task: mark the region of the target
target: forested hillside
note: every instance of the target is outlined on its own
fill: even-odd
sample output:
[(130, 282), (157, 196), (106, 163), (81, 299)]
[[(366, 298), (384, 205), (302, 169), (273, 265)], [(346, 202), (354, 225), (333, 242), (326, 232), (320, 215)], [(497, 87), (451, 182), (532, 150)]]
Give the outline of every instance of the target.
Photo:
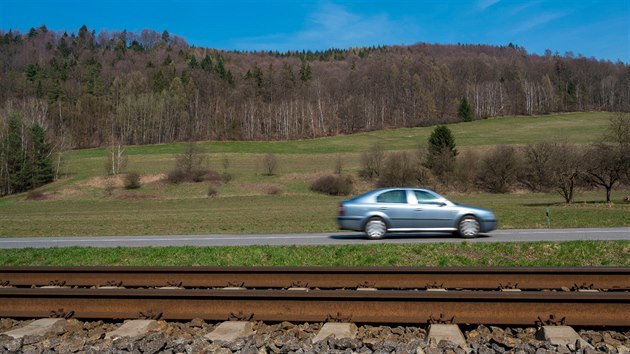
[(307, 138), (394, 127), (410, 127), (504, 115), (526, 115), (589, 110), (630, 111), (630, 65), (549, 52), (542, 56), (527, 54), (525, 49), (511, 44), (505, 46), (424, 44), (310, 52), (229, 52), (190, 46), (180, 37), (148, 30), (139, 33), (121, 32), (96, 32), (84, 26), (75, 34), (59, 33), (42, 26), (26, 33), (0, 32), (0, 138), (6, 133), (9, 117), (19, 115), (27, 127), (35, 123), (45, 128), (56, 146), (91, 147), (112, 144), (151, 144), (195, 139), (275, 140)]

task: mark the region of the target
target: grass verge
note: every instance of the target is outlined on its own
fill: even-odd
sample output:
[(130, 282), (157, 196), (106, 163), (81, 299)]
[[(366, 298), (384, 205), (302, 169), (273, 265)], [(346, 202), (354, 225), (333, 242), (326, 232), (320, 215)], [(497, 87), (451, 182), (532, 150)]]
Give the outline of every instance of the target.
[(566, 242), (535, 242), (476, 244), (465, 242), (458, 244), (430, 244), (406, 245), (394, 244), (296, 247), (290, 246), (210, 247), (160, 247), (138, 248), (91, 248), (79, 247), (44, 249), (22, 249), (0, 250), (0, 265), (5, 266), (29, 265), (34, 266), (630, 266), (630, 241), (570, 241)]
[[(302, 194), (237, 196), (213, 198), (168, 199), (143, 200), (129, 199), (22, 201), (0, 201), (0, 237), (53, 236), (85, 236), (214, 234), (299, 233), (336, 231), (335, 217), (338, 203), (344, 197), (332, 197), (312, 193)], [(616, 203), (610, 204), (592, 201), (602, 200), (602, 192), (582, 192), (578, 201), (571, 205), (565, 205), (558, 194), (485, 194), (445, 195), (455, 202), (488, 208), (496, 211), (500, 229), (547, 228), (545, 213), (549, 208), (551, 218), (549, 226), (553, 228), (598, 227), (617, 227), (630, 225), (630, 203), (625, 203), (620, 199), (629, 191), (614, 191), (613, 196)]]

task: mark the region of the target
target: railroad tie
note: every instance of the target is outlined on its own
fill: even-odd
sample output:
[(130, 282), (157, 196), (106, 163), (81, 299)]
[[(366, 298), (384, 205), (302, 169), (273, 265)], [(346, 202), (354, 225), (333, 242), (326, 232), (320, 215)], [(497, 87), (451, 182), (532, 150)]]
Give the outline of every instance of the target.
[(66, 320), (61, 318), (42, 318), (44, 319), (39, 319), (32, 322), (23, 327), (1, 333), (3, 334), (17, 339), (21, 338), (25, 336), (42, 336), (50, 332), (54, 332), (57, 328), (62, 327), (66, 322)]
[(204, 338), (213, 341), (233, 342), (234, 340), (252, 335), (256, 333), (253, 329), (252, 323), (248, 321), (227, 321), (222, 323), (218, 326), (211, 332), (205, 335)]

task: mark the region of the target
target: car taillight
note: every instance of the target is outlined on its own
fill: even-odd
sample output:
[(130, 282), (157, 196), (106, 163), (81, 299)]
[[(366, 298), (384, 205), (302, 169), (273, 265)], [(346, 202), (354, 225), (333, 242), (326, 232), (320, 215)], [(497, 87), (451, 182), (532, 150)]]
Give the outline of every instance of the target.
[(344, 208), (343, 204), (340, 203), (338, 209), (338, 215), (344, 215)]

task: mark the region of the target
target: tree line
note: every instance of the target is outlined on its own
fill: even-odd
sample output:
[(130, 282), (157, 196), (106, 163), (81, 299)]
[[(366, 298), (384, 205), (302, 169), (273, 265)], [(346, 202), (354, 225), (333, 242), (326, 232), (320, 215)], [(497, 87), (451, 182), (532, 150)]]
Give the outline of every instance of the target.
[(52, 148), (45, 136), (44, 128), (36, 122), (27, 127), (19, 116), (13, 116), (9, 118), (6, 135), (0, 139), (0, 196), (27, 191), (53, 181), (56, 175), (53, 159)]
[[(614, 188), (622, 184), (630, 185), (630, 113), (620, 113), (611, 119), (606, 135), (602, 137), (600, 142), (584, 146), (554, 141), (541, 142), (520, 147), (499, 145), (486, 152), (468, 151), (460, 154), (456, 147), (455, 138), (448, 127), (439, 125), (434, 129), (426, 144), (420, 144), (415, 154), (404, 152), (385, 153), (383, 147), (378, 144), (362, 154), (359, 176), (373, 182), (380, 187), (402, 186), (406, 185), (427, 186), (439, 190), (457, 190), (463, 192), (480, 191), (494, 193), (504, 193), (520, 190), (532, 192), (555, 192), (560, 194), (567, 204), (574, 200), (575, 191), (579, 189), (600, 188), (604, 190), (606, 202), (611, 202), (611, 193)], [(326, 186), (317, 190), (334, 190)], [(335, 179), (330, 182), (340, 183), (341, 179)]]
[(54, 32), (42, 26), (23, 33), (0, 30), (0, 134), (7, 135), (9, 116), (20, 115), (27, 125), (37, 123), (43, 127), (55, 145), (75, 148), (199, 140), (277, 140), (309, 138), (389, 128), (424, 126), (505, 115), (529, 115), (571, 111), (630, 111), (630, 66), (567, 53), (528, 54), (524, 48), (511, 44), (505, 46), (424, 44), (341, 49), (322, 51), (264, 52), (224, 51), (191, 46), (182, 38), (168, 33), (145, 30), (138, 32), (96, 32), (83, 26), (76, 33)]

